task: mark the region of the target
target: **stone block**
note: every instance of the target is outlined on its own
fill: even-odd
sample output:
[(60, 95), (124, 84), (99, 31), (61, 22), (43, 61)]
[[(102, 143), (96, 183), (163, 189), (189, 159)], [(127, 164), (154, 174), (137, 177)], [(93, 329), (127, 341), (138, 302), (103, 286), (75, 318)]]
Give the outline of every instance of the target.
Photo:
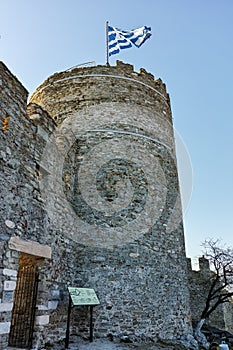
[(60, 299), (60, 290), (56, 289), (55, 289), (51, 291), (51, 294), (53, 298)]
[(38, 125), (37, 128), (37, 134), (39, 135), (47, 141), (48, 140), (48, 136), (47, 132), (46, 132), (42, 129), (40, 125)]
[(14, 281), (4, 281), (4, 290), (7, 291), (14, 291), (16, 287), (16, 282)]
[(15, 277), (17, 276), (17, 271), (16, 270), (4, 268), (3, 271), (3, 275)]
[(10, 331), (10, 322), (0, 322), (0, 334), (8, 334)]
[(57, 308), (58, 304), (58, 301), (54, 300), (55, 301), (49, 301), (48, 304), (48, 309), (49, 309), (53, 310)]
[(0, 233), (0, 240), (7, 241), (9, 239), (9, 235), (8, 235), (4, 233)]
[(37, 305), (37, 310), (43, 311), (48, 310), (48, 307), (45, 305), (39, 304), (41, 305)]
[(50, 247), (46, 245), (42, 245), (36, 242), (32, 241), (28, 241), (20, 239), (17, 237), (11, 237), (10, 241), (9, 242), (9, 247), (10, 249), (22, 252), (41, 257), (46, 258), (51, 258), (51, 249)]
[(11, 303), (7, 303), (8, 302), (4, 303), (1, 303), (0, 306), (0, 312), (3, 312), (12, 311), (13, 306), (13, 302)]
[(37, 316), (36, 319), (36, 325), (41, 325), (39, 326), (44, 325), (50, 324), (49, 323), (49, 315), (40, 315), (42, 316)]
[(9, 302), (13, 302), (14, 296), (14, 292), (12, 291), (3, 291), (2, 302), (5, 303)]

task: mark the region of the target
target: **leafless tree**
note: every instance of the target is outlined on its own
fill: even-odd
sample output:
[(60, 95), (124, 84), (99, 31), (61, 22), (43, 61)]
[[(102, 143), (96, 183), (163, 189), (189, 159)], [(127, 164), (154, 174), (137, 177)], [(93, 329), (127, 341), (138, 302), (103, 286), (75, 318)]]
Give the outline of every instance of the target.
[(212, 272), (210, 278), (210, 285), (205, 302), (205, 305), (201, 314), (200, 320), (197, 325), (195, 332), (196, 337), (202, 337), (201, 333), (201, 329), (205, 321), (216, 308), (223, 303), (230, 302), (233, 295), (233, 248), (227, 247), (222, 247), (219, 240), (207, 239), (203, 244), (205, 251), (205, 258), (209, 260), (210, 266)]

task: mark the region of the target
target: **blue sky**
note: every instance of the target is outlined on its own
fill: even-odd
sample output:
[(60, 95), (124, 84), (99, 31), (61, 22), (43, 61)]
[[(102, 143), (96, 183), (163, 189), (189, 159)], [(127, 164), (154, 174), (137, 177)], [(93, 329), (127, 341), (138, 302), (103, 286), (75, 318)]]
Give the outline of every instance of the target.
[[(207, 237), (220, 238), (229, 245), (233, 245), (233, 119), (232, 103), (233, 99), (233, 0), (151, 0), (117, 1), (43, 0), (0, 0), (0, 58), (25, 86), (30, 94), (51, 74), (85, 62), (94, 61), (98, 64), (106, 64), (105, 37), (105, 22), (125, 30), (145, 25), (152, 27), (153, 36), (140, 48), (132, 48), (110, 58), (110, 64), (114, 66), (117, 59), (134, 65), (136, 71), (142, 67), (164, 81), (170, 94), (175, 128), (182, 139), (186, 149), (189, 154), (193, 172), (192, 187), (192, 196), (184, 217), (187, 256), (195, 257), (202, 254), (201, 242)], [(182, 171), (182, 182), (190, 189), (190, 175)], [(186, 168), (187, 164), (180, 155), (180, 168)]]

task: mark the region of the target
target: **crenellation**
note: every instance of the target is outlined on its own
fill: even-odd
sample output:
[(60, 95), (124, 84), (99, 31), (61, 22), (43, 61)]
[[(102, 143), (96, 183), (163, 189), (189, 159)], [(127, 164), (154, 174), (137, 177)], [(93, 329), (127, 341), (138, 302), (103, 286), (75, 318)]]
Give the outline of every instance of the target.
[[(65, 89), (63, 92), (62, 84), (66, 90), (68, 81), (69, 84), (70, 97), (75, 95), (75, 103), (82, 107), (89, 106), (92, 104), (107, 102), (109, 99), (113, 101), (130, 102), (133, 97), (133, 103), (148, 104), (159, 109), (161, 105), (168, 118), (171, 118), (170, 111), (170, 102), (169, 97), (166, 91), (166, 87), (160, 79), (154, 80), (153, 75), (142, 69), (137, 73), (133, 71), (133, 67), (118, 60), (116, 66), (100, 66), (77, 68), (60, 73), (56, 73), (47, 79), (32, 95), (30, 101), (41, 104), (41, 98), (48, 97), (48, 90), (56, 91), (56, 98), (57, 104), (63, 104), (64, 96), (67, 92)], [(147, 86), (147, 99), (145, 100), (141, 95), (140, 91), (144, 91)], [(58, 118), (55, 120), (60, 120), (60, 116), (53, 116), (51, 109), (49, 111), (53, 118)], [(69, 112), (66, 106), (66, 113), (70, 113)], [(117, 84), (118, 89), (114, 89)], [(58, 83), (59, 89), (56, 88)], [(135, 91), (139, 92), (136, 95)]]
[(154, 81), (154, 75), (150, 73), (147, 72), (144, 68), (140, 68), (138, 72), (138, 75), (141, 75), (145, 77), (149, 80)]

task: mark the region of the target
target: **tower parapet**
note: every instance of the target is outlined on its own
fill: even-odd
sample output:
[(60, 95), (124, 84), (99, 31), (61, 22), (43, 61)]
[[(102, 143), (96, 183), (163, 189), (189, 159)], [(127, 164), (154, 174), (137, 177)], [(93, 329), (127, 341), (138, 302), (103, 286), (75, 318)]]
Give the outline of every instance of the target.
[(160, 79), (154, 80), (154, 76), (144, 69), (140, 69), (139, 72), (134, 72), (132, 65), (117, 61), (116, 66), (100, 66), (81, 68), (75, 68), (72, 70), (56, 73), (50, 77), (41, 85), (36, 90), (31, 97), (30, 101), (46, 107), (51, 116), (59, 123), (68, 115), (76, 110), (93, 105), (106, 102), (117, 103), (117, 102), (130, 103), (151, 108), (156, 112), (161, 112), (169, 121), (171, 118), (169, 94), (167, 94), (165, 85)]

